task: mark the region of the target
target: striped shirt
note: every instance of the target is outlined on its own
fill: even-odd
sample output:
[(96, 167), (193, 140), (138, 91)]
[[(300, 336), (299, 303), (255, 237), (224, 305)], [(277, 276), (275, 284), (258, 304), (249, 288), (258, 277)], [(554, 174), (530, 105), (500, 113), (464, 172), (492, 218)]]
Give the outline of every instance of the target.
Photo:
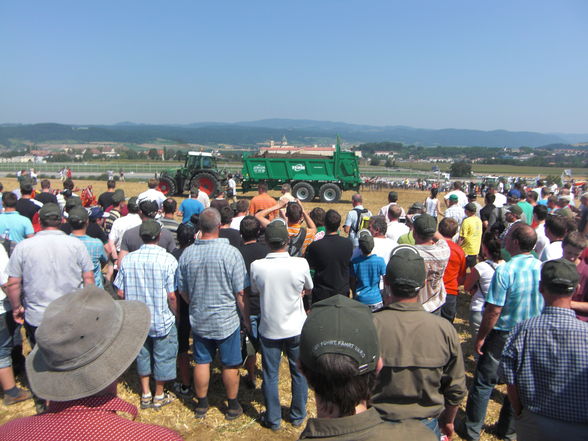
[(576, 319), (574, 311), (570, 309), (546, 306), (540, 316), (529, 319), (519, 324), (511, 331), (502, 355), (500, 370), (508, 384), (516, 384), (523, 407), (536, 414), (559, 420), (584, 424), (588, 423), (588, 324)]
[(178, 290), (187, 293), (189, 298), (189, 308), (192, 331), (197, 335), (204, 338), (218, 340), (223, 339), (231, 335), (240, 325), (235, 295), (249, 286), (249, 282), (243, 257), (238, 249), (230, 245), (228, 240), (223, 238), (204, 240), (196, 240), (194, 244), (186, 248), (179, 260), (178, 275)]
[(114, 283), (117, 288), (123, 290), (126, 300), (134, 300), (142, 302), (148, 306), (151, 313), (151, 326), (149, 332), (149, 337), (162, 337), (167, 335), (175, 324), (175, 317), (169, 307), (167, 294), (175, 291), (175, 276), (177, 268), (177, 260), (164, 249), (154, 244), (144, 244), (136, 251), (130, 253), (124, 258)]
[(94, 269), (95, 286), (102, 288), (104, 287), (101, 268), (103, 264), (107, 262), (108, 258), (104, 249), (103, 243), (99, 239), (93, 238), (87, 235), (78, 236), (78, 235), (71, 234), (69, 235), (82, 241), (86, 248), (90, 256)]
[[(307, 247), (314, 241), (314, 237), (316, 233), (316, 230), (310, 229), (306, 226), (306, 233), (304, 241), (301, 250), (300, 255), (304, 257)], [(301, 227), (302, 229), (302, 224), (292, 224), (287, 227), (289, 236), (291, 240), (295, 240), (295, 238), (300, 232)]]
[(520, 322), (540, 314), (544, 304), (543, 298), (538, 289), (540, 278), (541, 262), (530, 254), (520, 254), (513, 257), (506, 263), (497, 267), (491, 282), (486, 298), (486, 302), (503, 308), (494, 329), (504, 331), (510, 331)]

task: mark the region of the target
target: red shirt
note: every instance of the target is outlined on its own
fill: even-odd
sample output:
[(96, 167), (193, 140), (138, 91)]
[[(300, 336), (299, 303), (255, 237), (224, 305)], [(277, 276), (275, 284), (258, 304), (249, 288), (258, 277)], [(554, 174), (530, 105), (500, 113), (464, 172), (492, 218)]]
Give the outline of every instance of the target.
[(46, 413), (40, 415), (18, 418), (0, 426), (0, 439), (4, 441), (19, 441), (24, 440), (47, 441), (77, 441), (82, 440), (105, 441), (144, 441), (148, 440), (167, 441), (182, 441), (178, 433), (164, 427), (136, 422), (120, 416), (115, 412), (123, 412), (131, 415), (133, 419), (137, 416), (137, 408), (131, 404), (113, 395), (104, 395), (91, 397), (65, 402), (51, 402)]
[(451, 240), (450, 239), (446, 239), (450, 249), (450, 257), (443, 276), (443, 281), (448, 295), (457, 295), (458, 293), (459, 280), (463, 278), (466, 272), (466, 257), (462, 248)]

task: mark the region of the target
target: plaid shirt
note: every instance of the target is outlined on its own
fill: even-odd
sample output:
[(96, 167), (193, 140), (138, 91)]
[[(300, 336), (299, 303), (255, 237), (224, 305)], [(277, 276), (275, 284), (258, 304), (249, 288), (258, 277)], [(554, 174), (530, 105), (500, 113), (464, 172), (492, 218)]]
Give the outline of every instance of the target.
[(230, 245), (227, 239), (220, 238), (208, 240), (198, 240), (186, 249), (179, 260), (178, 275), (178, 289), (188, 294), (189, 302), (190, 320), (193, 332), (200, 337), (218, 340), (223, 339), (231, 335), (240, 325), (235, 295), (249, 286), (246, 269), (243, 258), (238, 249)]
[(576, 319), (574, 311), (570, 309), (546, 306), (541, 315), (522, 322), (511, 331), (502, 355), (500, 370), (508, 384), (516, 384), (523, 407), (536, 414), (559, 420), (584, 424), (588, 423), (588, 324)]
[(93, 238), (87, 235), (78, 236), (71, 234), (69, 235), (82, 241), (88, 251), (91, 259), (94, 266), (94, 271), (95, 285), (98, 287), (103, 288), (103, 280), (101, 268), (101, 264), (107, 262), (108, 258), (104, 249), (103, 243), (99, 239)]
[(521, 254), (515, 256), (509, 261), (497, 268), (491, 282), (486, 299), (487, 303), (502, 307), (502, 312), (494, 328), (503, 331), (509, 331), (517, 324), (525, 320), (540, 314), (544, 304), (543, 298), (538, 289), (540, 277), (541, 262), (530, 254)]
[(144, 303), (149, 307), (151, 315), (151, 327), (149, 331), (149, 337), (161, 337), (166, 336), (175, 324), (175, 317), (169, 308), (168, 299), (168, 293), (175, 291), (175, 276), (177, 268), (177, 260), (158, 245), (152, 244), (144, 244), (136, 251), (132, 252), (125, 256), (114, 283), (116, 287), (124, 291), (126, 300), (136, 300)]

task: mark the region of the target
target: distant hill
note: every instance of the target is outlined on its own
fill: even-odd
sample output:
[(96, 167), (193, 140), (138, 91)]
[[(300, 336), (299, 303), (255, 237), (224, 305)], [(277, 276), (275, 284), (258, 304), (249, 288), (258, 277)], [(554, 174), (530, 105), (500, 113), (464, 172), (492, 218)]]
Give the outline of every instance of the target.
[(68, 141), (79, 143), (88, 142), (102, 142), (147, 143), (162, 139), (170, 142), (202, 144), (206, 145), (229, 144), (251, 147), (271, 139), (278, 141), (285, 135), (291, 144), (317, 144), (334, 143), (338, 134), (345, 142), (355, 144), (387, 141), (424, 146), (439, 146), (518, 147), (522, 146), (537, 147), (552, 144), (566, 144), (588, 140), (588, 134), (545, 134), (533, 132), (515, 132), (503, 130), (486, 131), (476, 130), (448, 129), (435, 130), (414, 128), (402, 126), (373, 126), (324, 121), (281, 119), (267, 119), (266, 120), (232, 123), (222, 123), (208, 122), (183, 125), (152, 125), (123, 122), (113, 125), (101, 125), (79, 126), (50, 123), (38, 124), (0, 124), (0, 144), (9, 147), (21, 141), (41, 142)]

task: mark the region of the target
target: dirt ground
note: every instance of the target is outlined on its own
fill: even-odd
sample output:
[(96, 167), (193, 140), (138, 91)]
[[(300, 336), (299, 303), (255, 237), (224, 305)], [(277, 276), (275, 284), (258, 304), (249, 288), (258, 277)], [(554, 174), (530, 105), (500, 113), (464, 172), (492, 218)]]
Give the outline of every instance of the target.
[[(194, 402), (190, 400), (178, 399), (173, 403), (159, 411), (151, 410), (140, 411), (138, 421), (162, 425), (176, 430), (187, 440), (210, 441), (214, 440), (225, 441), (241, 440), (256, 441), (297, 439), (302, 429), (296, 429), (284, 421), (281, 430), (276, 433), (261, 427), (258, 421), (259, 415), (264, 411), (263, 398), (261, 391), (261, 376), (259, 371), (256, 390), (249, 390), (243, 384), (238, 395), (245, 412), (244, 416), (235, 421), (229, 422), (225, 421), (223, 412), (225, 408), (224, 391), (218, 366), (214, 366), (209, 396), (212, 408), (203, 420), (196, 420), (193, 414)], [(468, 388), (471, 382), (474, 366), (471, 338), (467, 321), (470, 297), (462, 293), (458, 299), (458, 312), (455, 325), (461, 340), (466, 363)], [(139, 385), (134, 366), (131, 366), (122, 378), (119, 388), (119, 395), (124, 399), (139, 406)], [(0, 401), (0, 425), (16, 417), (34, 415), (34, 408), (32, 402), (21, 403), (7, 408)], [(506, 389), (502, 385), (494, 392), (490, 401), (486, 421), (489, 427), (496, 422)], [(387, 190), (363, 192), (365, 206), (374, 212), (387, 203)], [(288, 408), (290, 397), (290, 385), (287, 364), (283, 359), (280, 371), (280, 398), (284, 410)], [(398, 190), (400, 205), (406, 208), (416, 201), (423, 202), (429, 193), (416, 190)], [(310, 209), (319, 205), (337, 210), (344, 216), (351, 208), (351, 192), (345, 192), (341, 202), (336, 204), (309, 203), (304, 207)], [(118, 187), (124, 189), (127, 197), (138, 194), (146, 189), (145, 183), (119, 183)], [(82, 188), (92, 184), (96, 197), (106, 189), (106, 182), (76, 180), (77, 187)], [(1, 180), (5, 190), (10, 190), (17, 187), (15, 179), (5, 178)], [(309, 395), (308, 410), (310, 417), (316, 414), (312, 391)], [(492, 436), (483, 432), (481, 440), (497, 440)], [(22, 376), (18, 376), (20, 384), (26, 385), (26, 379)], [(457, 417), (462, 419), (465, 400)], [(51, 181), (56, 188), (61, 188), (60, 181)], [(247, 193), (245, 197), (251, 198), (255, 193)], [(278, 192), (271, 192), (272, 196), (277, 196)], [(178, 203), (184, 198), (177, 197)], [(258, 358), (258, 368), (262, 364)], [(246, 375), (243, 369), (242, 378)], [(454, 439), (461, 439), (455, 435)]]

